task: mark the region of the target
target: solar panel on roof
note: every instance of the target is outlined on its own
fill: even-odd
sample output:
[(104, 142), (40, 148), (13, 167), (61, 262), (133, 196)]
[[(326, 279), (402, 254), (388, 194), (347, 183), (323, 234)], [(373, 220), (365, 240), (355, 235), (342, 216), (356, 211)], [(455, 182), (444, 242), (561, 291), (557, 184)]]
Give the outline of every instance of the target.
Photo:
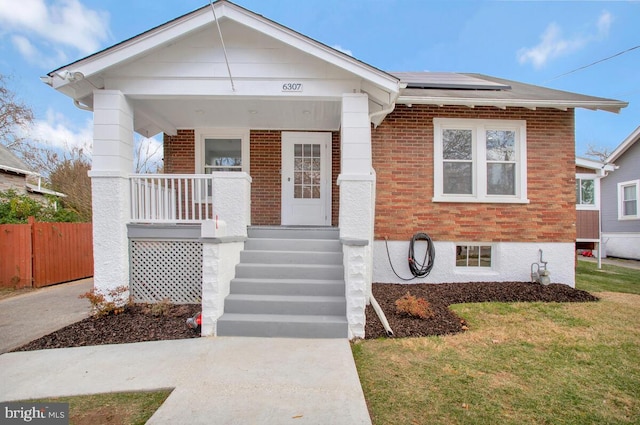
[(422, 88), (426, 89), (430, 88), (447, 89), (488, 90), (507, 90), (512, 88), (507, 85), (467, 75), (455, 73), (435, 72), (392, 72), (391, 74), (399, 78), (402, 82), (407, 84), (407, 88)]

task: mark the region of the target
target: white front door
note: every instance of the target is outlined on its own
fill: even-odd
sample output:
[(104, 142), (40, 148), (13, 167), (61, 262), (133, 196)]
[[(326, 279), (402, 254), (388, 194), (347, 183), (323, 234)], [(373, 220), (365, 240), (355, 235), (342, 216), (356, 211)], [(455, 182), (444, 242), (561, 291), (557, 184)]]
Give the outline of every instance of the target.
[(282, 215), (282, 225), (331, 225), (331, 146), (332, 138), (330, 132), (282, 132)]

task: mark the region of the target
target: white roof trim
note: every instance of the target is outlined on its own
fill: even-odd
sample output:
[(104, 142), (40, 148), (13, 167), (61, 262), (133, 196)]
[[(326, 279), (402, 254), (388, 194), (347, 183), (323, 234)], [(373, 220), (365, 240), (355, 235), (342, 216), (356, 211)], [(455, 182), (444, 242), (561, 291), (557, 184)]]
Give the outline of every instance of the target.
[(616, 167), (612, 164), (584, 158), (576, 157), (576, 166), (591, 169), (597, 171), (597, 176), (604, 176), (605, 172), (610, 171), (614, 171)]
[[(79, 72), (83, 74), (83, 78), (88, 78), (103, 71), (133, 58), (163, 44), (197, 30), (215, 21), (209, 4), (197, 10), (80, 60), (64, 66), (48, 74), (52, 79), (51, 84), (54, 88), (59, 89), (71, 83), (67, 76)], [(387, 90), (395, 97), (399, 93), (400, 83), (398, 78), (279, 24), (225, 0), (218, 0), (214, 5), (218, 19), (227, 18), (267, 35), (363, 78)]]
[(611, 153), (607, 159), (607, 162), (613, 162), (617, 160), (621, 155), (637, 141), (640, 139), (640, 125)]
[(503, 109), (507, 107), (522, 107), (530, 109), (543, 108), (550, 108), (559, 109), (565, 111), (571, 108), (581, 108), (593, 110), (603, 110), (616, 113), (619, 113), (623, 106), (617, 101), (565, 101), (502, 99), (484, 99), (457, 97), (415, 96), (404, 96), (400, 95), (396, 103), (405, 104), (422, 104), (442, 106), (465, 106), (469, 107), (482, 106), (491, 106)]

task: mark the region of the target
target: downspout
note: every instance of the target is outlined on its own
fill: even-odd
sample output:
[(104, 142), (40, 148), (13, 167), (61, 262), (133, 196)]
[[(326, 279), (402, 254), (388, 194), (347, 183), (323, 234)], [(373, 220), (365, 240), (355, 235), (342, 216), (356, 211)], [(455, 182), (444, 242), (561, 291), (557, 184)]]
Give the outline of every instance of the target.
[(391, 337), (395, 336), (385, 316), (383, 311), (374, 297), (372, 293), (370, 295), (370, 302), (374, 310), (378, 316), (386, 332), (387, 336)]
[[(373, 295), (372, 288), (370, 285), (369, 290), (369, 301), (377, 315), (383, 326), (388, 337), (393, 337), (394, 334), (383, 311)], [(377, 117), (386, 115), (394, 111), (396, 104), (394, 100), (388, 107), (376, 112), (370, 113), (369, 116), (370, 123)], [(375, 194), (374, 192), (373, 197), (374, 207), (375, 205)], [(372, 169), (372, 174), (375, 175), (375, 170)], [(374, 128), (377, 128), (378, 124), (374, 124)], [(405, 86), (400, 88), (407, 87)]]

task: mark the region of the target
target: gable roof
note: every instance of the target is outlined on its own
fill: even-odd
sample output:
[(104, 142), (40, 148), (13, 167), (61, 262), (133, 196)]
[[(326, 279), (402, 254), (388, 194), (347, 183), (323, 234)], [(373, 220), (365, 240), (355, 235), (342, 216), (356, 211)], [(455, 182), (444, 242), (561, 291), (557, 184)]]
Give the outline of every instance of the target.
[(15, 156), (9, 149), (2, 145), (0, 145), (0, 170), (3, 170), (17, 174), (26, 175), (37, 175), (30, 168), (29, 166), (25, 164), (22, 160)]
[(465, 73), (393, 73), (407, 83), (407, 87), (402, 90), (397, 102), (407, 104), (460, 105), (472, 107), (477, 106), (492, 106), (500, 108), (513, 107), (523, 107), (531, 109), (540, 108), (552, 108), (564, 110), (571, 108), (599, 109), (617, 113), (629, 104), (626, 102), (562, 91), (481, 74)]
[[(218, 0), (198, 9), (98, 52), (58, 68), (48, 73), (45, 81), (54, 88), (61, 91), (77, 100), (73, 87), (65, 88), (75, 82), (87, 79), (109, 68), (132, 60), (146, 54), (152, 49), (171, 43), (182, 37), (216, 22), (211, 7), (215, 8), (218, 21), (229, 19), (249, 27), (264, 34), (275, 38), (291, 46), (354, 74), (396, 94), (399, 90), (399, 79), (388, 73), (271, 20), (235, 4), (228, 0)], [(94, 88), (100, 88), (94, 81)]]
[(612, 152), (607, 159), (607, 163), (613, 163), (619, 158), (632, 146), (640, 139), (640, 125)]

